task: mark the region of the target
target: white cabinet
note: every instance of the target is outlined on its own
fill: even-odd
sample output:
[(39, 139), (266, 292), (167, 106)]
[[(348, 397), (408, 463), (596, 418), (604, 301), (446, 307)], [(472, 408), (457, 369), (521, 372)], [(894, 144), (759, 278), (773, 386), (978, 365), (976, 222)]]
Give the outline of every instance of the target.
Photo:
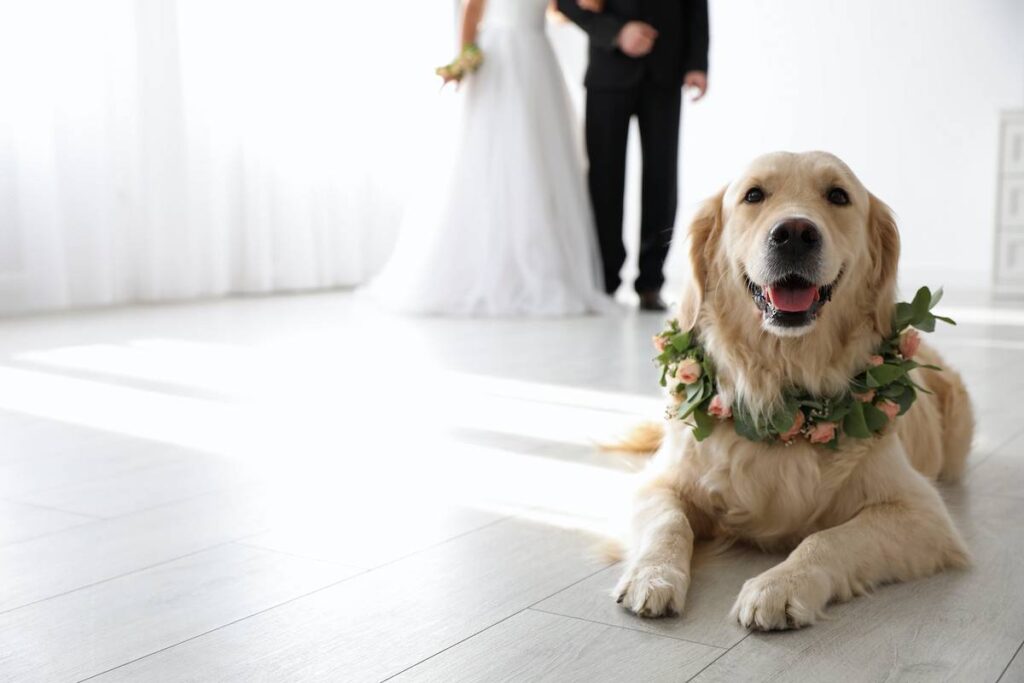
[(1024, 174), (1024, 112), (1008, 112), (1004, 115), (1002, 127), (1002, 173), (1007, 174)]
[(1024, 293), (1024, 109), (1003, 112), (1000, 128), (1000, 152), (995, 249), (995, 284), (998, 291)]
[(1002, 180), (1000, 190), (1000, 205), (999, 220), (1001, 228), (1024, 228), (1024, 172), (1018, 178), (1004, 174)]

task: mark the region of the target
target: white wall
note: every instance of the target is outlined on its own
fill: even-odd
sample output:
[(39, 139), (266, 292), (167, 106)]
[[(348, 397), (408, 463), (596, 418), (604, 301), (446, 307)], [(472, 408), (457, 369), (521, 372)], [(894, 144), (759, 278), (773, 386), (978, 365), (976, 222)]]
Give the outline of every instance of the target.
[[(755, 155), (772, 150), (826, 149), (842, 156), (872, 191), (891, 204), (899, 216), (903, 240), (903, 281), (987, 288), (991, 275), (997, 153), (997, 122), (1000, 109), (1024, 106), (1024, 3), (1019, 0), (801, 0), (710, 0), (712, 29), (711, 90), (703, 102), (684, 108), (680, 229), (698, 202), (727, 182)], [(585, 41), (573, 27), (560, 27), (551, 31), (578, 99)], [(667, 273), (687, 268), (680, 248), (670, 255)], [(637, 179), (631, 178), (629, 197), (635, 227)]]

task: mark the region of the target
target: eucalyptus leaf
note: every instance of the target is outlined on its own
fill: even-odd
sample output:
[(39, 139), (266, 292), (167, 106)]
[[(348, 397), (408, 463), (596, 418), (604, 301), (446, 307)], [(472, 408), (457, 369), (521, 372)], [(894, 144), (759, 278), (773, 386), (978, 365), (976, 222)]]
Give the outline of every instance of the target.
[(775, 431), (782, 434), (790, 430), (793, 426), (795, 422), (796, 416), (795, 410), (789, 412), (788, 407), (774, 413), (771, 419), (771, 424)]
[(894, 398), (895, 402), (900, 406), (900, 415), (906, 413), (912, 405), (916, 398), (916, 390), (912, 387), (906, 387), (902, 393)]
[(887, 363), (882, 365), (870, 368), (867, 370), (869, 386), (880, 387), (889, 384), (898, 378), (906, 374), (907, 370), (900, 365), (889, 364)]
[(879, 432), (888, 424), (888, 416), (878, 408), (871, 403), (863, 404), (863, 412), (866, 426), (872, 432)]
[(848, 435), (857, 438), (868, 438), (872, 435), (866, 423), (863, 403), (856, 402), (851, 405), (850, 411), (845, 417), (843, 421), (843, 431)]
[(691, 400), (699, 394), (703, 395), (704, 385), (704, 381), (699, 381), (688, 385), (686, 385), (686, 400)]
[(936, 291), (932, 293), (931, 299), (929, 305), (929, 310), (935, 307), (941, 300), (943, 296), (944, 292), (942, 286), (936, 290)]
[(688, 397), (681, 406), (678, 415), (679, 419), (684, 419), (690, 416), (705, 399), (703, 392), (699, 392), (692, 397)]
[(917, 292), (911, 304), (913, 314), (912, 323), (920, 320), (927, 315), (930, 307), (932, 296), (928, 287), (921, 287)]
[(933, 332), (935, 328), (936, 317), (930, 313), (926, 312), (920, 319), (913, 323), (913, 327), (924, 332)]
[(913, 309), (911, 304), (904, 302), (896, 303), (894, 314), (894, 328), (899, 329), (904, 327), (909, 324), (913, 317)]
[(862, 393), (870, 388), (867, 381), (866, 375), (862, 373), (850, 381), (849, 386), (850, 390), (858, 393)]
[(752, 441), (764, 441), (768, 436), (767, 432), (760, 430), (754, 422), (751, 416), (738, 407), (734, 407), (733, 412), (733, 416), (734, 428), (737, 434)]
[(693, 417), (695, 422), (694, 435), (697, 441), (701, 441), (711, 434), (715, 425), (715, 418), (711, 417), (707, 412), (701, 409), (694, 410)]
[(683, 332), (673, 336), (670, 341), (672, 347), (678, 352), (682, 352), (686, 350), (690, 347), (691, 334), (688, 332)]
[(903, 384), (894, 382), (880, 390), (879, 394), (888, 398), (895, 398), (903, 394), (906, 390), (906, 388)]

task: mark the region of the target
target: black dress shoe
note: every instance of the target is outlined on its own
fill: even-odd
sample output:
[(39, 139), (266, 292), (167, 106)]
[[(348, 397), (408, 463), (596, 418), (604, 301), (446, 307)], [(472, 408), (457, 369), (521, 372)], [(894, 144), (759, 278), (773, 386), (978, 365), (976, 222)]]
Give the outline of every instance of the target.
[(667, 311), (667, 306), (661, 297), (659, 291), (651, 291), (639, 293), (640, 301), (639, 309), (643, 311), (662, 312)]

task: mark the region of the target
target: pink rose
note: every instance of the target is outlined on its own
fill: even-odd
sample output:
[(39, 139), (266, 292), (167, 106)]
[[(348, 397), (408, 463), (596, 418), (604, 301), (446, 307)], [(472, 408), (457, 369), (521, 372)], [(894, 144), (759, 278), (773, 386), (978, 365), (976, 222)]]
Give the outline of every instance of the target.
[(653, 343), (656, 349), (659, 353), (664, 351), (667, 346), (668, 342), (666, 338), (660, 335), (658, 335), (653, 337)]
[(880, 366), (884, 364), (884, 358), (880, 355), (875, 354), (869, 357), (868, 361), (871, 366), (875, 367)]
[(856, 400), (863, 403), (867, 403), (871, 402), (874, 398), (876, 394), (875, 389), (871, 389), (863, 393), (851, 392), (852, 397)]
[(908, 360), (912, 359), (917, 352), (921, 342), (919, 333), (915, 329), (910, 329), (901, 336), (899, 344), (899, 349), (902, 356)]
[(732, 415), (731, 407), (723, 401), (720, 395), (715, 395), (712, 399), (708, 409), (709, 414), (720, 419), (730, 418)]
[(833, 422), (822, 422), (814, 425), (810, 430), (808, 434), (809, 442), (818, 444), (827, 443), (833, 440), (837, 428), (837, 424)]
[(691, 384), (695, 382), (701, 377), (702, 369), (699, 363), (694, 358), (686, 358), (680, 362), (677, 367), (675, 376), (677, 380), (685, 384)]
[(886, 414), (889, 420), (893, 420), (899, 414), (900, 406), (894, 402), (887, 399), (878, 403), (876, 407)]
[(796, 413), (792, 427), (784, 433), (780, 435), (780, 439), (784, 441), (790, 441), (798, 435), (804, 424), (805, 420), (803, 412), (798, 409)]

